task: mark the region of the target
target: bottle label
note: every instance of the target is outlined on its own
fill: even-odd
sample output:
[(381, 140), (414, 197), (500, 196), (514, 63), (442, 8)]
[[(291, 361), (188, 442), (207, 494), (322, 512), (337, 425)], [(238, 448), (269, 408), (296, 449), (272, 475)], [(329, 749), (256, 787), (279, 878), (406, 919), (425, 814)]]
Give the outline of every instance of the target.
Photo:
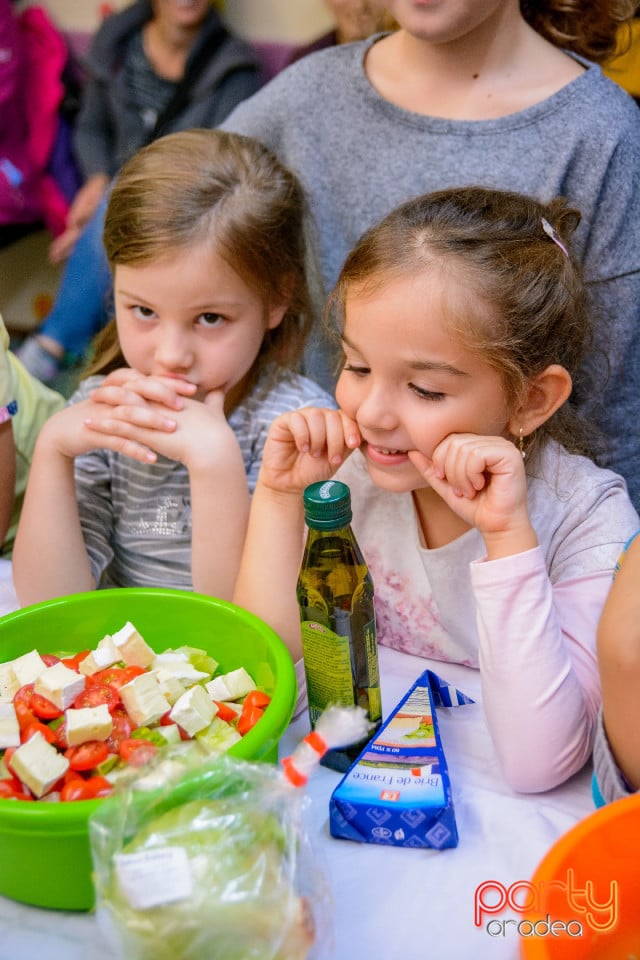
[(304, 663), (307, 684), (310, 720), (313, 727), (322, 712), (329, 704), (350, 705), (354, 704), (354, 691), (349, 638), (338, 635), (316, 621), (302, 621), (301, 628)]
[(382, 707), (380, 686), (369, 688), (369, 716), (371, 721), (376, 724), (380, 722), (382, 717)]
[(374, 620), (370, 620), (362, 629), (368, 678), (370, 686), (379, 686), (379, 671), (377, 645), (376, 629)]
[(375, 621), (372, 620), (363, 627), (363, 635), (368, 683), (367, 693), (368, 697), (368, 709), (370, 720), (374, 723), (378, 723), (382, 716), (382, 711), (377, 644)]

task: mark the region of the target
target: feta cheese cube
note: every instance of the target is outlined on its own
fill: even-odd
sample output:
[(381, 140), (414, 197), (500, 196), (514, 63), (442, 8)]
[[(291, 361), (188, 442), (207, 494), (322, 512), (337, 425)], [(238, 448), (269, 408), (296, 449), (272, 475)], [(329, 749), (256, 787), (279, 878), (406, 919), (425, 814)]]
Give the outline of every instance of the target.
[(155, 657), (152, 663), (152, 669), (159, 674), (162, 670), (164, 675), (171, 675), (175, 677), (186, 684), (192, 685), (208, 678), (210, 674), (196, 669), (189, 660), (186, 654), (177, 652), (166, 652)]
[(198, 732), (208, 726), (211, 722), (218, 709), (207, 694), (203, 686), (198, 685), (189, 689), (180, 697), (171, 710), (169, 717), (192, 737)]
[(12, 662), (0, 663), (0, 696), (12, 698), (19, 688), (20, 684), (14, 671)]
[(126, 710), (136, 726), (149, 725), (159, 720), (167, 711), (168, 705), (157, 678), (154, 673), (143, 673), (120, 688), (120, 695)]
[(11, 664), (18, 683), (19, 687), (35, 681), (38, 676), (47, 669), (47, 665), (42, 659), (37, 651), (34, 650), (13, 660)]
[(218, 677), (215, 677), (205, 685), (206, 689), (212, 700), (237, 700), (244, 696), (252, 690), (256, 689), (256, 684), (244, 668), (239, 668)]
[(117, 648), (110, 635), (106, 635), (99, 643), (95, 650), (91, 651), (88, 656), (81, 661), (79, 665), (79, 672), (88, 676), (113, 665), (122, 659), (121, 653)]
[(157, 728), (159, 733), (166, 741), (169, 744), (175, 745), (181, 742), (181, 736), (179, 726), (175, 723), (163, 725)]
[(171, 673), (162, 668), (153, 671), (158, 680), (160, 688), (169, 705), (173, 705), (185, 691), (185, 687), (181, 681)]
[(37, 732), (27, 741), (17, 748), (11, 759), (11, 769), (20, 780), (39, 798), (46, 794), (50, 789), (67, 771), (69, 767), (69, 762), (53, 745), (49, 744), (41, 733)]
[(106, 704), (101, 704), (95, 707), (81, 708), (70, 708), (65, 711), (66, 733), (66, 738), (69, 746), (74, 746), (92, 740), (104, 741), (110, 736), (113, 726), (112, 717)]
[(36, 678), (34, 685), (34, 692), (39, 694), (53, 703), (61, 710), (65, 710), (73, 703), (76, 698), (85, 688), (86, 679), (60, 661), (52, 666), (46, 668), (40, 676)]
[(131, 622), (127, 622), (121, 629), (112, 635), (112, 640), (119, 654), (119, 659), (123, 660), (127, 665), (136, 665), (144, 668), (150, 665), (155, 657), (155, 653), (147, 644)]
[(9, 747), (15, 747), (20, 745), (20, 729), (14, 705), (10, 702), (0, 702), (0, 749), (5, 749)]
[(214, 678), (205, 684), (205, 688), (212, 700), (227, 700), (231, 698), (231, 694), (229, 689), (223, 676), (214, 677)]

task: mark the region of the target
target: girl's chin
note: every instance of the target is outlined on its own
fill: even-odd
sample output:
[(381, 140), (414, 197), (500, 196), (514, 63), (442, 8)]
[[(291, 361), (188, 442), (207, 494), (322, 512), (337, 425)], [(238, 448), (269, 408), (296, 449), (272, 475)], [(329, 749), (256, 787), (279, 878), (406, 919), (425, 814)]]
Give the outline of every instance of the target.
[(369, 477), (376, 486), (389, 492), (408, 493), (427, 486), (426, 482), (416, 470), (407, 457), (403, 468), (382, 466), (367, 457), (366, 464)]

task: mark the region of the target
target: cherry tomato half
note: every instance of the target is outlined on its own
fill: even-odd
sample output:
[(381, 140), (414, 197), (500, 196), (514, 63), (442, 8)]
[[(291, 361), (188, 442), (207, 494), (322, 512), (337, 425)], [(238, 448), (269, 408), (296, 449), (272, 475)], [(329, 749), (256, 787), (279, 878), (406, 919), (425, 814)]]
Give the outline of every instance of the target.
[(13, 703), (15, 707), (23, 706), (30, 709), (30, 703), (34, 688), (34, 682), (25, 684), (19, 688), (13, 696)]
[(94, 799), (106, 796), (112, 792), (113, 788), (112, 784), (105, 778), (100, 776), (97, 776), (86, 779), (77, 779), (69, 780), (62, 788), (60, 792), (60, 801), (73, 801)]
[(60, 658), (53, 654), (41, 654), (41, 659), (46, 665), (48, 667), (52, 666), (60, 662)]
[(67, 749), (69, 745), (66, 738), (66, 720), (64, 720), (55, 728), (55, 745), (63, 751)]
[(40, 732), (47, 742), (52, 744), (56, 742), (56, 732), (45, 724), (38, 721), (34, 721), (21, 729), (21, 742), (24, 743), (28, 741), (35, 733)]
[(157, 753), (158, 747), (154, 744), (141, 738), (129, 738), (121, 741), (119, 745), (119, 752), (122, 760), (134, 766), (143, 766), (153, 758)]
[(113, 685), (105, 684), (90, 684), (77, 696), (73, 703), (73, 707), (77, 709), (95, 707), (103, 704), (107, 705), (111, 713), (121, 702), (119, 691)]
[(60, 793), (65, 785), (72, 780), (84, 780), (85, 779), (81, 773), (68, 768), (64, 775), (51, 787), (50, 793), (56, 792)]
[(15, 778), (0, 780), (0, 798), (5, 799), (13, 799), (32, 802), (33, 798), (20, 781)]
[(33, 683), (23, 685), (13, 696), (13, 703), (20, 728), (22, 729), (30, 723), (37, 722), (37, 718), (31, 709), (30, 705), (34, 687)]
[(120, 742), (130, 738), (134, 725), (123, 706), (121, 705), (111, 713), (112, 725), (112, 730), (110, 735), (106, 742), (111, 753), (119, 753), (119, 746)]
[(117, 689), (134, 679), (138, 676), (146, 672), (144, 668), (135, 665), (131, 665), (126, 667), (118, 667), (116, 666), (99, 671), (87, 678), (88, 685), (101, 684), (107, 684)]
[(86, 786), (90, 791), (93, 798), (106, 796), (113, 792), (113, 785), (107, 778), (100, 776), (92, 776), (86, 782)]
[(39, 722), (35, 714), (27, 707), (23, 704), (14, 704), (14, 706), (19, 726), (21, 730), (33, 723)]
[(68, 760), (71, 769), (77, 771), (85, 771), (93, 769), (109, 757), (109, 749), (106, 742), (93, 740), (74, 746), (70, 747), (65, 751), (64, 756)]
[(64, 711), (59, 708), (50, 700), (40, 694), (33, 692), (31, 696), (29, 707), (36, 716), (41, 719), (48, 720), (55, 719), (63, 715)]

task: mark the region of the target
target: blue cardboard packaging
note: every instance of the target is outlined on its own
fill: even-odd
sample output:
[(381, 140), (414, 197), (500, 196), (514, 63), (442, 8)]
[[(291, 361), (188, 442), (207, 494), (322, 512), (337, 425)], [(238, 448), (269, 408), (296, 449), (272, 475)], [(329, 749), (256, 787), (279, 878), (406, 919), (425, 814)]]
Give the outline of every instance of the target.
[(341, 780), (330, 798), (330, 833), (334, 837), (378, 844), (439, 849), (457, 846), (458, 837), (448, 772), (439, 734), (435, 705), (454, 706), (473, 701), (445, 682), (432, 671), (426, 670), (417, 680)]

